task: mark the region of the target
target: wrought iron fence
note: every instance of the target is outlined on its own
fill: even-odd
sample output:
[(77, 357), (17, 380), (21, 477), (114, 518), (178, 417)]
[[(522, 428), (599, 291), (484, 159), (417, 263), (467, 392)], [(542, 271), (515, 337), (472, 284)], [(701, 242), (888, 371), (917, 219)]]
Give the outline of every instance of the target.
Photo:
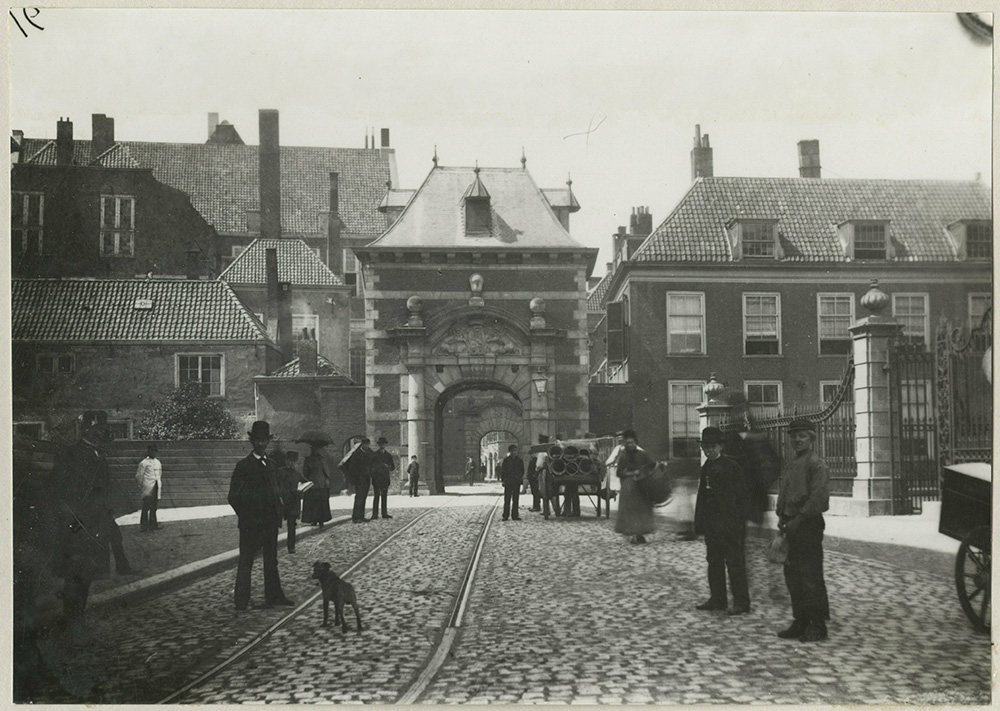
[(939, 459), (942, 466), (964, 462), (992, 462), (992, 387), (986, 374), (992, 342), (992, 309), (987, 309), (978, 328), (971, 329), (949, 328), (945, 323), (939, 328), (936, 342), (938, 414), (940, 433), (940, 446)]
[(938, 451), (934, 378), (935, 364), (934, 354), (927, 352), (922, 344), (898, 342), (891, 345), (889, 351), (889, 399), (892, 449), (892, 512), (896, 514), (909, 514), (921, 511), (923, 502), (938, 500), (940, 495), (937, 455)]

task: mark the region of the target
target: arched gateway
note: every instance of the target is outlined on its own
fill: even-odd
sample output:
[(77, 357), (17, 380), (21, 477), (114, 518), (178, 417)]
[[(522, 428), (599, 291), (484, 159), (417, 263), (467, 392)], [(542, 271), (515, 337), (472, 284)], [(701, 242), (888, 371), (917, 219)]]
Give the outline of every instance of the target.
[(483, 411), (468, 414), (466, 432), (472, 437), (484, 427), (512, 432), (523, 445), (537, 440), (538, 433), (580, 435), (588, 428), (588, 372), (586, 287), (598, 250), (585, 248), (568, 235), (569, 214), (579, 209), (571, 188), (540, 191), (526, 169), (448, 168), (435, 166), (416, 193), (389, 190), (382, 208), (399, 216), (384, 235), (367, 246), (354, 248), (362, 266), (366, 311), (366, 414), (370, 433), (384, 435), (401, 458), (417, 454), (433, 491), (442, 492), (445, 480), (460, 481), (463, 471), (446, 471), (446, 451), (465, 448), (465, 442), (443, 426), (445, 408), (457, 395), (471, 391), (507, 393), (512, 404), (499, 408), (492, 398), (483, 398)]

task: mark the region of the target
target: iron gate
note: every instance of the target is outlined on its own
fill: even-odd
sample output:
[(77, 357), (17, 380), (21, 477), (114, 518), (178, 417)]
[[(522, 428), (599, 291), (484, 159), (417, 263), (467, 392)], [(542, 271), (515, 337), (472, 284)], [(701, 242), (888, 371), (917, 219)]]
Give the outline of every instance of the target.
[(937, 458), (938, 451), (935, 394), (935, 358), (922, 343), (897, 342), (889, 348), (889, 400), (892, 454), (892, 514), (910, 514), (920, 512), (924, 501), (938, 500), (940, 491)]
[(992, 341), (992, 310), (988, 308), (979, 325), (971, 330), (941, 328), (936, 343), (938, 411), (940, 434), (940, 466), (966, 462), (992, 462), (992, 386), (986, 373), (989, 363)]

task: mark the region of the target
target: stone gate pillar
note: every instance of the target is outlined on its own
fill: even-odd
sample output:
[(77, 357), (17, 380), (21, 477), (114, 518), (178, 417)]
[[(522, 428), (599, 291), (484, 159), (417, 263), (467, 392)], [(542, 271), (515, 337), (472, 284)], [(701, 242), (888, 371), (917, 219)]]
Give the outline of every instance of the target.
[(889, 296), (877, 287), (877, 280), (873, 280), (870, 289), (861, 299), (861, 305), (869, 311), (870, 315), (859, 320), (849, 328), (853, 338), (855, 417), (856, 429), (855, 442), (856, 460), (858, 471), (852, 493), (853, 512), (864, 516), (892, 514), (892, 453), (888, 362), (890, 341), (902, 331), (902, 325), (881, 313), (889, 302)]
[[(696, 408), (700, 417), (700, 428), (699, 432), (710, 426), (718, 427), (727, 419), (732, 407), (727, 403), (719, 399), (726, 387), (716, 380), (716, 373), (712, 372), (709, 380), (703, 387), (705, 401)], [(700, 455), (703, 464), (706, 458), (703, 450)]]

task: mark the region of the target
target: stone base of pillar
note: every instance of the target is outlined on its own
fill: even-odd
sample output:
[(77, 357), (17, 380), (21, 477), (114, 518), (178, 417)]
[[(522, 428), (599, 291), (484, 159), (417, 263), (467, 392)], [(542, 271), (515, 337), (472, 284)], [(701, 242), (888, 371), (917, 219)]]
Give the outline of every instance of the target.
[(842, 496), (830, 496), (830, 508), (826, 515), (837, 516), (869, 517), (878, 516), (887, 516), (892, 515), (892, 502), (888, 499), (860, 499)]

